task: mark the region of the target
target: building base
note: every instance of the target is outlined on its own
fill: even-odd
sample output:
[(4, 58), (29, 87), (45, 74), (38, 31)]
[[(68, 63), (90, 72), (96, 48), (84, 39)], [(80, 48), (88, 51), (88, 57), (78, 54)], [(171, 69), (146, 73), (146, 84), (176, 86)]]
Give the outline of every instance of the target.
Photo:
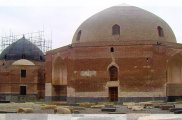
[[(167, 97), (119, 97), (117, 102), (114, 102), (118, 104), (123, 104), (123, 102), (139, 102), (154, 101), (162, 101), (167, 102)], [(85, 98), (77, 97), (67, 97), (67, 102), (72, 104), (86, 102), (95, 103), (97, 104), (99, 102), (113, 102), (108, 100), (110, 99), (108, 97), (104, 98), (102, 97), (98, 98), (84, 97)]]
[(45, 100), (46, 102), (57, 101), (67, 101), (67, 97), (65, 96), (45, 96)]
[(32, 102), (37, 101), (37, 95), (35, 94), (22, 95), (12, 94), (0, 94), (0, 100), (3, 101), (19, 102)]

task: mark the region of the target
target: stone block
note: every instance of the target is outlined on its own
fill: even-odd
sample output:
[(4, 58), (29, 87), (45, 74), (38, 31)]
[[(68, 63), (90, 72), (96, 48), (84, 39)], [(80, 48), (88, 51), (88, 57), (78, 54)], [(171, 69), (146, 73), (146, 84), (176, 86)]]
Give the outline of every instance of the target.
[(161, 110), (169, 110), (169, 108), (174, 108), (174, 105), (162, 105), (161, 108)]
[(123, 102), (124, 107), (125, 106), (129, 106), (136, 105), (136, 103), (132, 102)]
[(153, 109), (155, 107), (151, 106), (147, 106), (144, 108), (149, 109)]
[(133, 111), (137, 111), (144, 110), (143, 106), (132, 106), (132, 109)]
[(55, 105), (48, 105), (44, 106), (41, 106), (41, 110), (54, 109), (58, 106)]
[(71, 114), (71, 110), (67, 108), (61, 107), (56, 108), (54, 110), (54, 114)]
[(139, 105), (144, 105), (144, 106), (148, 105), (152, 105), (152, 103), (150, 102), (139, 102)]
[(25, 113), (23, 114), (28, 113), (33, 113), (34, 111), (34, 109), (32, 108), (20, 108), (16, 111), (19, 113)]
[(101, 111), (106, 112), (104, 111), (109, 112), (115, 112), (116, 110), (116, 108), (114, 107), (105, 107), (101, 108)]
[(85, 107), (73, 107), (73, 110), (85, 110)]
[(71, 112), (72, 114), (74, 110), (73, 111), (73, 107), (67, 106), (61, 106), (64, 108), (68, 108)]
[(149, 101), (147, 102), (154, 103), (164, 103), (164, 101)]
[(106, 104), (105, 107), (114, 107), (114, 105), (112, 104)]
[(69, 106), (70, 104), (66, 102), (51, 102), (48, 104), (53, 105), (58, 105)]
[(94, 105), (96, 104), (94, 103), (89, 103), (85, 102), (87, 103), (76, 103), (79, 104), (80, 107), (84, 107), (89, 108)]
[(153, 108), (153, 104), (144, 104), (144, 106), (143, 104), (144, 108)]
[(106, 106), (104, 105), (93, 105), (95, 106), (91, 106), (91, 108), (101, 108)]

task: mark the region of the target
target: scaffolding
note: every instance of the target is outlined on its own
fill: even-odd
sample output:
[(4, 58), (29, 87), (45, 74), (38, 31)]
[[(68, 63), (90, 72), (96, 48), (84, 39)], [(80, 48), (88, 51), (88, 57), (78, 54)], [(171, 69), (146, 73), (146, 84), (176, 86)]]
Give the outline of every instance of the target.
[(10, 35), (6, 36), (6, 34), (3, 36), (2, 36), (0, 44), (1, 44), (0, 53), (6, 48), (10, 45), (23, 37), (23, 36), (38, 47), (44, 54), (45, 56), (46, 51), (48, 51), (52, 49), (52, 32), (51, 34), (51, 38), (49, 39), (45, 39), (44, 30), (40, 30), (42, 31), (27, 33), (25, 34), (15, 35), (11, 32), (10, 31)]

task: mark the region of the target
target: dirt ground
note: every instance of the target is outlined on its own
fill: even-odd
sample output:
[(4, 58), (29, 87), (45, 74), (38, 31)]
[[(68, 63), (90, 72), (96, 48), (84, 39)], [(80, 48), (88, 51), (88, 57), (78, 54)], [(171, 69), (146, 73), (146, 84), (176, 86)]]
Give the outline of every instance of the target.
[[(25, 108), (32, 108), (34, 109), (34, 113), (43, 114), (54, 114), (54, 110), (52, 109), (45, 110), (41, 110), (41, 106), (45, 106), (47, 104), (43, 103), (8, 103), (4, 104), (4, 103), (2, 104), (1, 102), (0, 107), (0, 111), (17, 112), (17, 111), (20, 107)], [(168, 111), (170, 110), (162, 110), (159, 108), (145, 109), (141, 111), (132, 111), (132, 110), (127, 108), (127, 106), (119, 105), (114, 105), (115, 108), (116, 106), (116, 112), (129, 113), (141, 113), (158, 114), (173, 114), (175, 113)], [(77, 114), (107, 114), (110, 112), (103, 112), (102, 113), (101, 108), (85, 108), (85, 110), (77, 110)], [(175, 108), (182, 108), (182, 104), (175, 104)], [(78, 106), (67, 106), (57, 105), (57, 107), (80, 107)]]
[[(159, 108), (145, 109), (141, 111), (132, 111), (132, 110), (127, 108), (127, 106), (119, 105), (114, 105), (115, 108), (116, 106), (116, 112), (121, 112), (126, 114), (107, 114), (110, 112), (103, 112), (102, 113), (101, 108), (86, 108), (83, 110), (77, 110), (77, 113), (69, 114), (62, 115), (64, 114), (54, 114), (54, 110), (52, 109), (45, 110), (41, 110), (41, 106), (44, 106), (49, 104), (43, 103), (8, 103), (6, 104), (0, 104), (0, 112), (4, 111), (11, 112), (17, 112), (17, 111), (20, 107), (25, 108), (33, 108), (34, 112), (34, 113), (27, 114), (17, 113), (0, 113), (0, 120), (138, 120), (139, 117), (148, 116), (154, 116), (173, 117), (180, 117), (180, 119), (171, 119), (174, 120), (182, 120), (182, 114), (173, 114), (175, 113), (168, 111), (170, 110), (162, 110)], [(78, 106), (69, 106), (57, 105), (57, 107), (69, 107), (73, 108), (76, 107), (80, 107)], [(182, 108), (182, 104), (175, 104), (175, 108)]]

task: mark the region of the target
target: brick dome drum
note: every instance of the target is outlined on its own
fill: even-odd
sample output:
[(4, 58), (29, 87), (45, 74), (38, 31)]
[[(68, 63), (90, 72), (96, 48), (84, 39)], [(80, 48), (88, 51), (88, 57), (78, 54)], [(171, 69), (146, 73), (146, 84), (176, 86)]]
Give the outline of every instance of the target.
[[(72, 42), (73, 43), (97, 42), (118, 41), (124, 42), (125, 41), (163, 41), (176, 43), (176, 39), (174, 34), (172, 30), (168, 24), (163, 20), (159, 17), (154, 14), (140, 8), (132, 6), (116, 6), (109, 8), (102, 11), (92, 16), (85, 21), (79, 26), (74, 35)], [(113, 29), (114, 25), (118, 25), (120, 28), (120, 34), (114, 35), (113, 34)], [(159, 34), (158, 28), (162, 29), (163, 34), (161, 37)]]

